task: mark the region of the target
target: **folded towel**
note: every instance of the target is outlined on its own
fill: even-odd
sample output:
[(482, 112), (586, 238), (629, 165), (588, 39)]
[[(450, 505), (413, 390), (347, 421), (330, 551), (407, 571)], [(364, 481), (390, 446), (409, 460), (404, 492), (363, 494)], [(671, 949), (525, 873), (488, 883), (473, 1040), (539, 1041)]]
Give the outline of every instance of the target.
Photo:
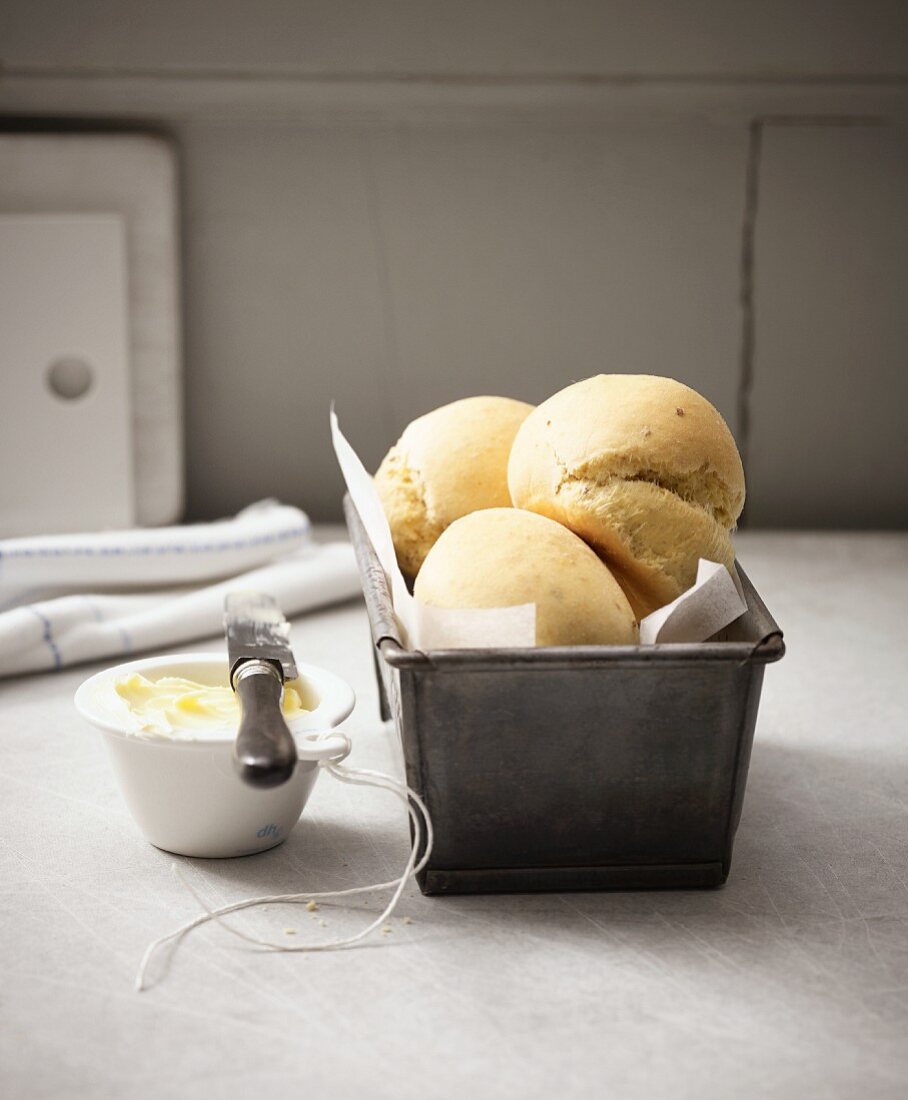
[(112, 655), (117, 657), (222, 633), (224, 598), (233, 589), (255, 589), (271, 595), (288, 616), (358, 595), (360, 586), (352, 549), (347, 543), (316, 544), (311, 541), (309, 520), (301, 510), (265, 501), (229, 520), (190, 526), (22, 539), (0, 540), (0, 641), (0, 677), (63, 667)]

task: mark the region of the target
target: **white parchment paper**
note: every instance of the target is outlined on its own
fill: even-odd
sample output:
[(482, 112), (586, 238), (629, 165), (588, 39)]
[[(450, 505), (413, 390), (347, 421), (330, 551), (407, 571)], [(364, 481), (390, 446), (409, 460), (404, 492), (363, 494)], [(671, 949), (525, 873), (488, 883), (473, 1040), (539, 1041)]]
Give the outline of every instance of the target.
[(455, 648), (528, 647), (535, 645), (536, 629), (536, 611), (534, 603), (494, 609), (443, 609), (420, 603), (411, 595), (398, 565), (389, 526), (372, 478), (341, 431), (335, 412), (331, 410), (331, 428), (333, 444), (347, 488), (391, 587), (393, 606), (404, 644), (422, 650)]
[(640, 624), (640, 644), (703, 642), (739, 617), (747, 608), (740, 582), (722, 564), (700, 559), (695, 584), (671, 603), (645, 617)]
[[(410, 593), (396, 560), (390, 528), (371, 476), (340, 429), (336, 414), (331, 408), (331, 432), (335, 452), (350, 495), (390, 584), (394, 609), (404, 644), (422, 650), (459, 648), (528, 647), (535, 645), (536, 627), (535, 604), (489, 609), (442, 609), (419, 603)], [(738, 577), (733, 577), (722, 564), (700, 560), (695, 584), (674, 601), (643, 619), (640, 625), (640, 644), (704, 642), (740, 616), (747, 608)]]

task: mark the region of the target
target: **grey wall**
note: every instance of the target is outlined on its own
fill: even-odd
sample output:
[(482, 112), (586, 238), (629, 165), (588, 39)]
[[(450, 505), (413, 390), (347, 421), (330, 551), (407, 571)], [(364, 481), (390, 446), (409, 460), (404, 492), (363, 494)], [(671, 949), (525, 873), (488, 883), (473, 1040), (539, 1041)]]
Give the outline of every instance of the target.
[(908, 398), (905, 309), (908, 79), (908, 6), (897, 3), (439, 3), (301, 2), (220, 3), (5, 2), (0, 13), (0, 110), (11, 120), (151, 125), (174, 135), (183, 164), (188, 496), (190, 517), (222, 515), (263, 494), (301, 503), (318, 518), (337, 516), (340, 487), (327, 440), (327, 406), (336, 398), (343, 425), (372, 465), (409, 419), (434, 405), (473, 392), (499, 392), (537, 401), (570, 380), (601, 370), (674, 374), (711, 397), (732, 425), (747, 459), (750, 522), (763, 525), (902, 526), (908, 519), (908, 434), (900, 425)]

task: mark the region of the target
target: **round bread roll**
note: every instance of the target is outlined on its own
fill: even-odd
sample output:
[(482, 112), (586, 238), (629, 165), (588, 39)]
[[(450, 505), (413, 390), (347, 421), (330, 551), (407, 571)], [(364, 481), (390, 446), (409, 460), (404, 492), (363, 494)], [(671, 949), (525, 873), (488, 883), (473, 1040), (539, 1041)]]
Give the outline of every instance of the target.
[(509, 452), (516, 432), (533, 407), (520, 401), (494, 396), (478, 396), (456, 401), (413, 420), (384, 458), (374, 480), (388, 518), (400, 567), (411, 579), (416, 576), (431, 546), (451, 522), (475, 510), (511, 506), (506, 476)]
[(672, 379), (640, 375), (601, 375), (570, 385), (536, 408), (520, 427), (509, 461), (509, 485), (513, 504), (560, 521), (587, 541), (611, 568), (627, 594), (638, 619), (673, 600), (694, 583), (699, 557), (733, 566), (734, 554), (730, 534), (743, 507), (745, 492), (743, 468), (732, 435), (718, 411), (694, 390)]
[(414, 594), (422, 603), (443, 608), (491, 608), (536, 603), (536, 645), (543, 646), (637, 644), (638, 630), (633, 611), (621, 588), (598, 556), (567, 528), (540, 515), (511, 508), (496, 508), (472, 513), (450, 524), (429, 552), (416, 579)]

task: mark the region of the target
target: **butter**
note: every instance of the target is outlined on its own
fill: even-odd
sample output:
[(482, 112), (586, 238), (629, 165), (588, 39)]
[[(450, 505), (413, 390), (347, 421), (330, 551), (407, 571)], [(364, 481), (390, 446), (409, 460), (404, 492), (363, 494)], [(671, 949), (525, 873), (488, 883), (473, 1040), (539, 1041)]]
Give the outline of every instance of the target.
[[(152, 681), (139, 673), (119, 677), (114, 683), (114, 690), (126, 706), (134, 731), (161, 736), (177, 736), (192, 731), (209, 731), (237, 727), (240, 719), (240, 709), (236, 695), (228, 684), (209, 685), (174, 676), (165, 676)], [(301, 716), (309, 712), (295, 686), (284, 685), (282, 701), (282, 711), (286, 720)]]

